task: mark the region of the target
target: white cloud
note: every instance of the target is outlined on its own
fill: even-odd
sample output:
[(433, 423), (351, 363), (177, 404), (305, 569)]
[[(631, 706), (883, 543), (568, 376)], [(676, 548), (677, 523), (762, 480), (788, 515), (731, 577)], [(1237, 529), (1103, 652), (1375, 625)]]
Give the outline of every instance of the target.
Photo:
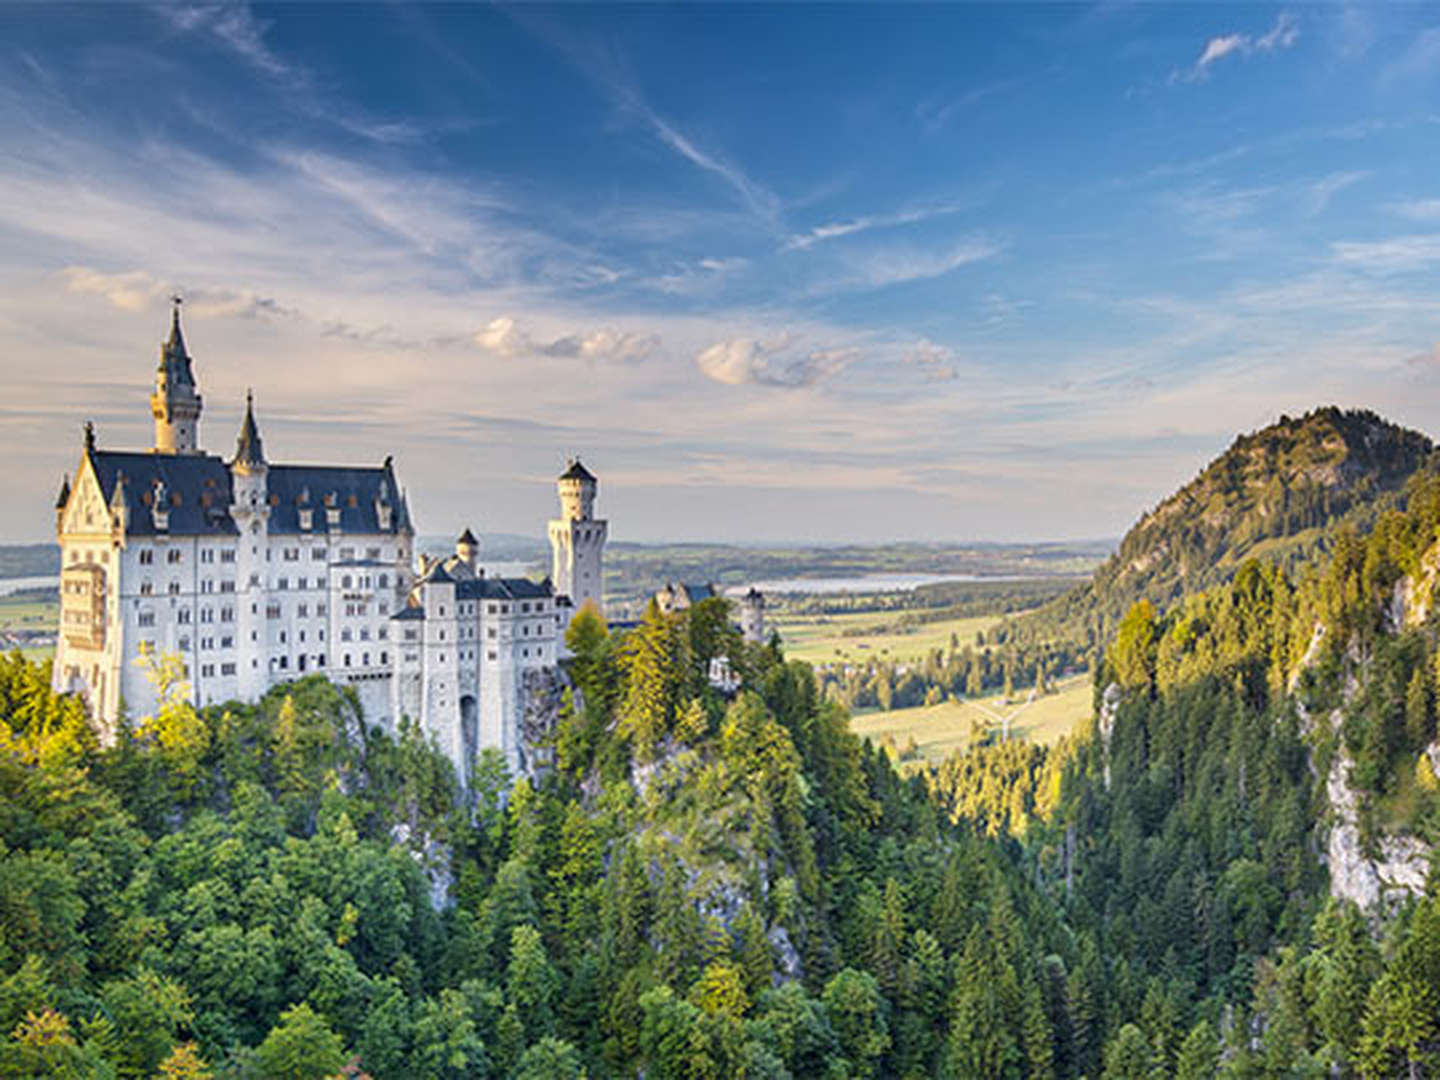
[(940, 216), (955, 213), (963, 208), (957, 204), (949, 204), (941, 206), (906, 210), (890, 214), (862, 216), (844, 221), (828, 223), (813, 227), (810, 231), (790, 236), (783, 245), (784, 250), (802, 250), (823, 242), (878, 228), (888, 228), (921, 222)]
[(1340, 192), (1368, 178), (1371, 174), (1367, 169), (1335, 173), (1322, 178), (1310, 184), (1304, 198), (1305, 208), (1310, 215), (1320, 214), (1328, 205), (1331, 199)]
[(1422, 234), (1395, 237), (1374, 242), (1338, 242), (1333, 245), (1335, 259), (1340, 263), (1375, 273), (1402, 273), (1424, 269), (1440, 262), (1440, 234)]
[(1262, 35), (1256, 36), (1240, 33), (1230, 33), (1213, 37), (1208, 40), (1193, 65), (1188, 70), (1172, 72), (1171, 81), (1198, 81), (1206, 77), (1213, 65), (1232, 55), (1244, 56), (1259, 53), (1271, 53), (1292, 47), (1299, 38), (1298, 20), (1289, 12), (1282, 12), (1271, 29)]
[(159, 301), (175, 296), (182, 297), (188, 312), (207, 318), (274, 316), (287, 316), (298, 314), (270, 298), (260, 296), (252, 291), (201, 286), (191, 287), (164, 281), (144, 270), (115, 273), (105, 273), (86, 266), (70, 266), (60, 272), (69, 292), (100, 296), (117, 309), (130, 312), (146, 311)]
[(875, 251), (854, 260), (855, 274), (851, 285), (878, 288), (941, 276), (964, 266), (993, 258), (1004, 250), (1002, 244), (978, 239), (962, 242), (938, 253), (911, 249), (899, 249)]
[(482, 348), (503, 356), (539, 355), (551, 357), (632, 362), (645, 359), (659, 347), (660, 339), (656, 334), (624, 331), (606, 327), (562, 336), (549, 341), (538, 340), (519, 326), (513, 317), (503, 316), (493, 320), (473, 336), (474, 342)]
[(762, 341), (752, 338), (735, 338), (712, 345), (696, 354), (695, 361), (700, 371), (714, 381), (729, 385), (757, 384), (767, 386), (793, 388), (812, 385), (837, 373), (859, 357), (859, 349), (845, 347), (811, 350), (795, 349), (790, 335), (783, 334), (770, 341)]
[(1440, 222), (1440, 199), (1421, 199), (1392, 204), (1389, 208), (1392, 212), (1415, 221), (1426, 222)]

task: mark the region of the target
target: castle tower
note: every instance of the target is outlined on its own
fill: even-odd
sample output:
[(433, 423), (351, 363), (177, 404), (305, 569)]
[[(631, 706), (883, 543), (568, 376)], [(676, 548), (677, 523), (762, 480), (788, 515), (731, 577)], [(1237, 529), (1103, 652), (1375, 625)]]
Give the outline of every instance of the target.
[(762, 645), (765, 641), (765, 619), (764, 615), (765, 603), (764, 595), (752, 586), (742, 599), (740, 606), (740, 621), (743, 639), (749, 643)]
[(247, 392), (246, 412), (237, 441), (236, 455), (230, 466), (233, 496), (230, 513), (239, 533), (236, 552), (236, 574), (237, 676), (241, 697), (247, 700), (258, 700), (268, 685), (268, 644), (266, 635), (268, 523), (270, 514), (268, 494), (268, 466), (264, 457), (262, 441), (254, 418), (252, 396)]
[(198, 423), (202, 409), (202, 400), (195, 383), (191, 360), (185, 346), (179, 315), (181, 301), (176, 297), (173, 303), (171, 337), (162, 345), (160, 362), (156, 375), (156, 388), (150, 399), (155, 425), (154, 452), (169, 454), (194, 454), (198, 452)]
[(455, 552), (460, 561), (464, 563), (473, 574), (478, 571), (479, 543), (471, 530), (467, 527), (456, 542)]
[(549, 522), (548, 532), (553, 554), (552, 582), (556, 594), (568, 596), (576, 610), (590, 600), (600, 612), (603, 602), (603, 550), (608, 532), (608, 522), (592, 517), (598, 480), (576, 459), (571, 460), (567, 469), (558, 479), (557, 485), (561, 506), (561, 517)]

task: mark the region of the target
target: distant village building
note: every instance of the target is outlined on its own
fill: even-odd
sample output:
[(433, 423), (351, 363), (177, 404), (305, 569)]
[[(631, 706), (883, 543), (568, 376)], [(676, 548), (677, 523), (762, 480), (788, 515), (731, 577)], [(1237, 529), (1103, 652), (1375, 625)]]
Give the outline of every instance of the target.
[(234, 455), (229, 462), (198, 448), (202, 403), (176, 304), (150, 401), (155, 427), (154, 447), (140, 452), (101, 449), (89, 424), (73, 482), (64, 480), (55, 509), (61, 553), (61, 622), (53, 675), (55, 690), (83, 695), (106, 738), (122, 713), (145, 715), (158, 704), (141, 658), (147, 654), (180, 656), (195, 705), (259, 698), (270, 686), (314, 672), (356, 690), (367, 721), (391, 728), (402, 715), (418, 720), (465, 777), (479, 748), (499, 747), (514, 771), (530, 768), (526, 750), (558, 709), (557, 660), (570, 611), (584, 601), (601, 608), (607, 522), (593, 518), (597, 479), (576, 459), (558, 480), (562, 517), (550, 523), (555, 582), (486, 577), (478, 564), (478, 543), (467, 529), (450, 559), (414, 561), (414, 525), (390, 457), (378, 466), (312, 466), (272, 463), (267, 457), (249, 396)]
[[(686, 610), (697, 603), (723, 595), (715, 583), (681, 583), (669, 582), (654, 594), (654, 599), (662, 613), (671, 614)], [(765, 640), (765, 596), (752, 586), (738, 604), (740, 621), (739, 625), (744, 641), (753, 644), (762, 644)]]

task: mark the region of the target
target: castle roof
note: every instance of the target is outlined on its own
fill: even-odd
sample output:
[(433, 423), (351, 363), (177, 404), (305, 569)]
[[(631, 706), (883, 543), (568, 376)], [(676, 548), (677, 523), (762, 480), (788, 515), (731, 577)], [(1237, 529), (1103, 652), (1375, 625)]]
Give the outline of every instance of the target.
[[(210, 454), (177, 455), (136, 452), (91, 450), (87, 454), (107, 503), (114, 499), (117, 485), (128, 513), (127, 534), (232, 535), (237, 531), (228, 511), (233, 498), (231, 470), (221, 458)], [(376, 467), (341, 467), (273, 464), (268, 470), (267, 485), (270, 514), (268, 525), (270, 535), (324, 535), (329, 527), (325, 509), (339, 509), (339, 531), (354, 534), (399, 534), (409, 531), (409, 519), (403, 496), (399, 498), (391, 464)], [(169, 505), (168, 529), (156, 531), (150, 511), (156, 490), (163, 490)], [(377, 503), (392, 506), (388, 527), (382, 528)], [(300, 528), (300, 510), (314, 510), (309, 530)]]
[(252, 394), (247, 391), (246, 400), (246, 410), (238, 440), (234, 464), (246, 467), (255, 468), (265, 465), (262, 441), (254, 418)]
[(188, 353), (180, 323), (180, 308), (178, 300), (172, 308), (172, 325), (169, 338), (162, 346), (160, 367), (166, 371), (172, 384), (195, 386), (191, 358)]
[(476, 538), (472, 533), (471, 529), (467, 527), (458, 539), (456, 544), (467, 544), (473, 546), (479, 544)]
[(597, 478), (585, 468), (578, 458), (571, 460), (568, 468), (560, 475), (559, 480), (575, 480), (595, 482)]

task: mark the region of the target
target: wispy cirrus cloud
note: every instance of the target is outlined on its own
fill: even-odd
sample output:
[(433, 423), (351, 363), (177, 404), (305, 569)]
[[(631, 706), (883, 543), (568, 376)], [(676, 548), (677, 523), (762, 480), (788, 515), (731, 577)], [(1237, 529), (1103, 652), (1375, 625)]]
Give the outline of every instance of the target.
[(850, 273), (835, 284), (836, 289), (881, 288), (943, 276), (965, 266), (991, 259), (1005, 251), (1004, 244), (986, 239), (969, 239), (937, 251), (914, 248), (892, 248), (867, 252), (848, 261)]
[(1421, 270), (1440, 263), (1440, 234), (1420, 234), (1393, 237), (1378, 241), (1356, 242), (1338, 242), (1333, 245), (1334, 260), (1341, 264), (1376, 274), (1403, 273)]
[(893, 228), (918, 223), (959, 212), (965, 207), (961, 204), (952, 203), (935, 206), (914, 208), (887, 214), (867, 215), (818, 225), (803, 233), (791, 235), (782, 246), (782, 250), (803, 250), (824, 242), (876, 229)]
[(1262, 35), (1252, 35), (1238, 32), (1215, 36), (1208, 39), (1196, 60), (1188, 69), (1172, 71), (1171, 82), (1196, 82), (1207, 78), (1213, 66), (1229, 57), (1272, 53), (1290, 48), (1299, 39), (1299, 24), (1294, 15), (1282, 11), (1271, 29)]
[(1417, 222), (1440, 222), (1440, 199), (1434, 198), (1401, 201), (1389, 204), (1386, 208), (1393, 213)]

